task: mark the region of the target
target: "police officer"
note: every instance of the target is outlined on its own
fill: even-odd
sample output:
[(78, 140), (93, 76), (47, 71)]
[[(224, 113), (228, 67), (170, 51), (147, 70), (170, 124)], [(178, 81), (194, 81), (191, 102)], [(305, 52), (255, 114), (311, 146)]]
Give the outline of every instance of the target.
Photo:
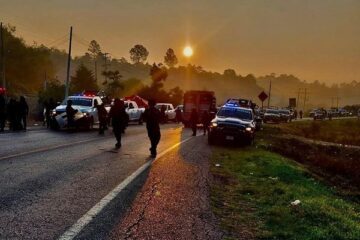
[(202, 115), (202, 120), (204, 135), (206, 135), (206, 134), (209, 130), (210, 121), (211, 121), (210, 115), (208, 111), (204, 111)]
[(300, 119), (304, 118), (303, 117), (303, 111), (301, 109), (299, 112)]
[(144, 115), (144, 120), (146, 123), (147, 130), (149, 139), (150, 139), (151, 144), (150, 153), (151, 151), (151, 156), (152, 158), (156, 158), (157, 152), (157, 146), (160, 140), (161, 136), (159, 123), (160, 123), (162, 116), (160, 111), (156, 108), (155, 107), (155, 101), (153, 100), (149, 100), (148, 105), (149, 103), (149, 107), (145, 110)]
[(1, 91), (0, 93), (0, 132), (3, 132), (4, 131), (6, 116), (6, 110), (5, 112), (6, 104), (4, 95)]
[(182, 112), (180, 108), (179, 107), (175, 110), (176, 114), (176, 119), (177, 123), (183, 122), (182, 121)]
[(78, 111), (73, 108), (72, 107), (72, 100), (68, 100), (67, 103), (66, 112), (68, 124), (67, 125), (68, 128), (75, 126), (75, 115), (77, 112)]
[(196, 109), (195, 108), (193, 109), (192, 110), (190, 118), (190, 121), (193, 133), (192, 137), (193, 136), (196, 136), (197, 128), (198, 118), (198, 114)]
[(114, 99), (114, 104), (111, 108), (109, 114), (110, 119), (111, 117), (113, 130), (117, 142), (115, 145), (116, 149), (121, 147), (121, 135), (125, 128), (127, 124), (127, 121), (128, 117), (125, 108), (124, 102), (118, 98)]
[(20, 98), (19, 105), (19, 118), (20, 126), (22, 126), (22, 129), (26, 131), (27, 125), (27, 117), (29, 112), (29, 108), (27, 103), (24, 97), (25, 96), (21, 96)]
[(103, 103), (99, 105), (97, 101), (95, 99), (95, 107), (97, 108), (99, 123), (99, 134), (104, 134), (104, 130), (106, 130), (107, 126), (107, 112), (104, 106), (104, 103)]

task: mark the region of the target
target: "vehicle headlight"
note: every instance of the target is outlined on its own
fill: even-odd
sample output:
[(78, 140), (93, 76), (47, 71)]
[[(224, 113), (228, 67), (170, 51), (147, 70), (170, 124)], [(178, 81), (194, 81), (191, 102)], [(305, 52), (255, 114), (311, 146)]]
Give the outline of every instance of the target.
[(56, 114), (56, 110), (54, 110), (56, 109), (52, 110), (52, 112), (51, 112), (54, 117)]
[(212, 122), (211, 125), (211, 127), (217, 127), (218, 125), (218, 123), (214, 122)]
[(252, 128), (250, 127), (246, 127), (245, 130), (249, 132), (253, 131), (252, 130)]

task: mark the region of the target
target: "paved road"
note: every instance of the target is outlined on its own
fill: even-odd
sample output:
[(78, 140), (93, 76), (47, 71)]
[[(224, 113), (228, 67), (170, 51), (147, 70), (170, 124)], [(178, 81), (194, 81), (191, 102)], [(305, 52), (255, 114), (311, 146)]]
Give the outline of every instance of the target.
[[(117, 152), (113, 148), (115, 141), (111, 133), (108, 133), (104, 136), (98, 136), (96, 132), (80, 132), (76, 133), (54, 132), (46, 130), (0, 134), (0, 239), (55, 239), (71, 226), (84, 214), (116, 186), (148, 160), (149, 150), (149, 144), (144, 126), (133, 125), (128, 128), (123, 140), (123, 148)], [(162, 140), (159, 146), (159, 153), (177, 143), (190, 133), (184, 133), (178, 125), (169, 124), (162, 127)]]

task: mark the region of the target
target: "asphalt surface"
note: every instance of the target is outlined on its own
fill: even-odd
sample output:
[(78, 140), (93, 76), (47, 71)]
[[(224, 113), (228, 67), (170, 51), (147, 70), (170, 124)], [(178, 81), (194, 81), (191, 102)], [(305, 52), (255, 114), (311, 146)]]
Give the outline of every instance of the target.
[[(25, 132), (9, 133), (0, 134), (0, 239), (57, 239), (85, 213), (114, 188), (148, 160), (149, 150), (149, 143), (144, 126), (133, 125), (128, 128), (123, 138), (123, 148), (116, 152), (114, 148), (115, 140), (111, 132), (107, 132), (104, 136), (99, 136), (96, 131), (71, 133), (63, 132), (54, 132), (42, 129)], [(162, 125), (162, 140), (159, 146), (159, 152), (167, 149), (191, 134), (187, 131), (184, 132), (180, 126), (175, 124)], [(139, 186), (146, 182), (147, 176), (143, 176), (142, 182), (140, 181)]]

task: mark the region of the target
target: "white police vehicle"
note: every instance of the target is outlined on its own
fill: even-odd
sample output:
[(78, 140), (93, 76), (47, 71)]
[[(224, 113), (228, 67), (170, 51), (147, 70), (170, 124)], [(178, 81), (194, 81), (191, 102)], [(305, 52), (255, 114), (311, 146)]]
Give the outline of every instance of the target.
[(103, 103), (100, 97), (92, 94), (79, 94), (77, 95), (69, 96), (68, 98), (64, 99), (64, 101), (52, 111), (52, 128), (63, 128), (67, 127), (67, 118), (66, 111), (67, 101), (70, 100), (72, 101), (72, 108), (77, 111), (74, 117), (76, 127), (82, 127), (90, 129), (92, 128), (94, 124), (99, 124), (98, 113), (96, 106), (96, 101), (99, 105)]
[(222, 106), (217, 113), (215, 118), (211, 121), (209, 134), (208, 135), (208, 143), (211, 145), (219, 142), (232, 141), (239, 143), (243, 143), (251, 145), (254, 139), (256, 125), (253, 111), (250, 107), (243, 106), (237, 101), (232, 99)]

